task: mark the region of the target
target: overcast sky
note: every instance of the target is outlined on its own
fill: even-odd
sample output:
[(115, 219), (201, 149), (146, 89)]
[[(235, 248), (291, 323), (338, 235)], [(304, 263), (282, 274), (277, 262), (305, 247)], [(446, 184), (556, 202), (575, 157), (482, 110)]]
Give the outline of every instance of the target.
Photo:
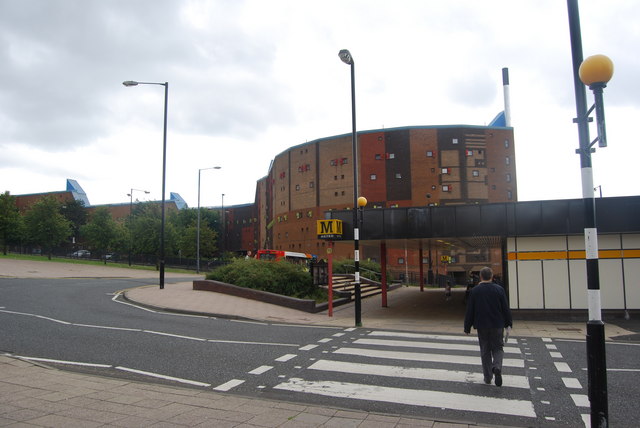
[[(92, 204), (128, 202), (131, 188), (151, 191), (149, 195), (135, 191), (134, 197), (141, 200), (161, 199), (162, 158), (163, 86), (123, 87), (122, 81), (169, 82), (167, 158), (167, 192), (177, 192), (193, 207), (197, 206), (198, 170), (220, 165), (223, 169), (201, 171), (201, 206), (219, 206), (224, 192), (224, 205), (253, 203), (256, 181), (267, 174), (271, 159), (291, 146), (351, 131), (350, 68), (339, 60), (338, 51), (347, 47), (355, 59), (358, 130), (431, 125), (487, 125), (503, 107), (501, 68), (510, 69), (512, 115), (515, 137), (519, 200), (581, 198), (581, 186), (573, 86), (567, 5), (563, 0), (397, 0), (247, 1), (231, 0), (0, 0), (0, 190), (18, 194), (64, 190), (67, 177), (79, 181)], [(604, 53), (615, 62), (615, 75), (604, 92), (609, 146), (593, 154), (594, 184), (602, 186), (603, 196), (640, 195), (636, 173), (640, 154), (640, 133), (634, 129), (640, 118), (640, 4), (637, 0), (581, 1), (580, 7), (584, 57)]]

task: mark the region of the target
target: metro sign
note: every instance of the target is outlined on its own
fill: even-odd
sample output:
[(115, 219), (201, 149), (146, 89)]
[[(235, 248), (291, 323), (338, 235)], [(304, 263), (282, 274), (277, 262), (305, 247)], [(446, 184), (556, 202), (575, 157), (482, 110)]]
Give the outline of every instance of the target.
[(333, 220), (317, 220), (317, 238), (331, 240), (342, 239), (343, 231), (342, 224), (342, 220), (331, 219)]

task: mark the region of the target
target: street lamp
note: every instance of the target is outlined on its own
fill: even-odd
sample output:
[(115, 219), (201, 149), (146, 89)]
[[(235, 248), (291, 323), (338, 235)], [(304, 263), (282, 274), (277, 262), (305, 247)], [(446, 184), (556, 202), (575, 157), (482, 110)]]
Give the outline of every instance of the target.
[[(575, 152), (580, 155), (584, 215), (585, 219), (584, 228), (588, 298), (588, 316), (586, 341), (588, 380), (588, 395), (591, 407), (590, 416), (590, 427), (608, 427), (608, 406), (604, 325), (601, 315), (601, 307), (595, 202), (591, 154), (595, 151), (594, 144), (599, 141), (599, 147), (607, 147), (602, 91), (613, 74), (613, 64), (610, 59), (603, 55), (596, 55), (583, 60), (580, 24), (577, 0), (567, 0), (576, 104), (576, 118), (574, 122), (578, 124), (579, 148)], [(598, 137), (590, 142), (589, 131), (590, 114), (595, 108)], [(584, 84), (594, 92), (595, 104), (588, 111)]]
[(159, 269), (159, 288), (164, 290), (165, 274), (165, 197), (166, 175), (166, 150), (167, 128), (168, 87), (168, 82), (161, 83), (157, 82), (148, 82), (124, 81), (123, 85), (127, 87), (142, 85), (157, 85), (164, 86), (164, 117), (163, 140), (162, 182), (161, 216), (160, 252)]
[(581, 140), (579, 154), (589, 158), (589, 166), (583, 166), (583, 192), (586, 223), (584, 232), (585, 236), (588, 294), (589, 320), (587, 324), (587, 358), (589, 397), (591, 408), (591, 427), (608, 427), (608, 402), (604, 324), (601, 317), (601, 302), (599, 278), (597, 231), (595, 219), (595, 200), (592, 170), (590, 162), (592, 147), (597, 140), (599, 147), (607, 147), (605, 119), (604, 113), (603, 90), (613, 74), (613, 63), (609, 58), (603, 55), (594, 55), (584, 60), (579, 68), (579, 76), (581, 81), (591, 89), (594, 95), (594, 104), (586, 113), (578, 123), (588, 125), (590, 113), (595, 109), (597, 132), (597, 137), (590, 144), (587, 138), (584, 145)]
[(137, 189), (131, 188), (129, 194), (126, 195), (130, 197), (130, 202), (129, 225), (129, 229), (130, 235), (129, 244), (129, 248), (128, 263), (130, 267), (132, 264), (132, 254), (131, 256), (132, 250), (132, 218), (133, 196), (133, 192), (135, 191), (144, 192), (145, 194), (149, 194), (150, 192), (146, 190)]
[(353, 58), (348, 49), (343, 49), (339, 51), (339, 58), (346, 64), (350, 66), (351, 76), (352, 123), (352, 148), (354, 199), (353, 220), (354, 246), (355, 282), (354, 286), (355, 296), (355, 326), (362, 326), (361, 317), (361, 294), (359, 264), (359, 238), (358, 215), (358, 152), (357, 141), (356, 118), (355, 89), (355, 66)]
[(203, 168), (198, 170), (198, 199), (197, 222), (197, 235), (196, 244), (197, 250), (196, 271), (198, 273), (200, 273), (200, 185), (201, 171), (205, 170), (214, 169), (221, 169), (221, 166), (213, 166), (215, 167)]

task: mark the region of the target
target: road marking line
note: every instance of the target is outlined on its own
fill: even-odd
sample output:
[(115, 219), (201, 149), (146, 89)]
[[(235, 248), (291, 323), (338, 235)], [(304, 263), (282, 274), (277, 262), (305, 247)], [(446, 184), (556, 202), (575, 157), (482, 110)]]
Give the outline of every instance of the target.
[(552, 342), (552, 339), (551, 338), (543, 337), (542, 340), (544, 342)]
[(245, 382), (244, 380), (234, 379), (231, 380), (214, 388), (213, 389), (213, 390), (220, 391), (224, 392), (236, 387), (236, 386), (240, 385)]
[(286, 354), (276, 359), (275, 360), (275, 361), (282, 362), (286, 362), (298, 356), (296, 355), (298, 354)]
[(564, 362), (554, 362), (554, 364), (556, 368), (559, 372), (572, 372), (572, 371), (568, 364)]
[(552, 344), (548, 344), (544, 346), (549, 350), (557, 350), (557, 346)]
[(59, 323), (65, 325), (72, 325), (72, 323), (52, 318), (40, 315), (28, 313), (20, 312), (5, 310), (0, 310), (0, 312), (19, 315), (29, 316), (54, 322)]
[(174, 334), (155, 331), (149, 330), (143, 330), (144, 333), (148, 333), (156, 335), (165, 336), (184, 339), (190, 340), (201, 341), (207, 341), (207, 339), (193, 337)]
[(215, 343), (239, 344), (254, 345), (267, 345), (278, 346), (293, 347), (297, 347), (300, 345), (296, 344), (278, 343), (255, 342), (243, 341), (225, 340), (211, 339), (207, 339), (208, 342)]
[[(419, 379), (441, 381), (482, 384), (484, 381), (482, 373), (426, 368), (411, 368), (407, 367), (356, 363), (338, 361), (318, 360), (309, 367), (309, 369), (321, 371), (329, 371), (343, 373), (361, 374), (399, 378)], [(526, 376), (507, 375), (503, 375), (505, 386), (525, 389), (529, 389), (530, 385)]]
[(247, 373), (257, 375), (259, 375), (264, 373), (272, 369), (273, 367), (274, 366), (263, 365)]
[(116, 369), (147, 376), (183, 383), (198, 386), (207, 387), (211, 386), (210, 384), (191, 380), (174, 377), (140, 370), (119, 366), (114, 368)]
[(84, 366), (88, 367), (105, 368), (112, 368), (112, 365), (103, 364), (89, 363), (70, 361), (59, 360), (35, 357), (17, 356), (14, 355), (14, 357), (31, 361), (54, 363), (68, 365)]
[(97, 325), (77, 324), (73, 324), (74, 326), (92, 328), (123, 331), (141, 332), (144, 330), (131, 328), (117, 327), (103, 326)]
[(587, 395), (581, 394), (570, 394), (570, 395), (574, 402), (576, 406), (581, 407), (590, 407), (590, 403)]
[(349, 332), (351, 332), (357, 329), (355, 327), (351, 327), (351, 328), (344, 329), (344, 331)]
[(387, 331), (374, 331), (369, 333), (370, 336), (397, 337), (411, 338), (420, 339), (443, 340), (464, 341), (473, 342), (477, 342), (477, 337), (471, 336), (441, 335), (428, 334), (418, 333), (407, 333)]
[[(480, 350), (479, 349), (478, 345), (456, 344), (437, 343), (429, 342), (420, 342), (397, 340), (390, 340), (378, 339), (362, 338), (352, 342), (355, 344), (374, 345), (396, 347), (408, 347), (430, 349), (450, 350), (471, 351), (475, 352)], [(520, 355), (520, 349), (513, 347), (504, 347), (503, 349), (504, 353), (511, 353)]]
[(326, 338), (318, 340), (319, 343), (326, 343), (331, 341), (334, 339), (329, 338)]
[(550, 352), (550, 356), (553, 358), (558, 358), (562, 359), (563, 357), (561, 353), (559, 352)]
[(319, 346), (315, 344), (311, 344), (299, 348), (300, 351), (306, 351), (311, 350)]
[[(481, 361), (480, 357), (461, 356), (457, 355), (438, 354), (416, 353), (389, 351), (374, 350), (362, 348), (340, 348), (333, 353), (378, 358), (397, 359), (404, 360), (430, 362), (440, 362), (452, 364), (460, 364), (481, 365)], [(520, 359), (503, 359), (503, 366), (508, 367), (513, 367), (524, 368), (524, 361)]]
[(275, 386), (275, 389), (297, 392), (309, 393), (319, 395), (371, 401), (397, 403), (409, 405), (457, 410), (496, 413), (535, 418), (536, 416), (533, 405), (530, 401), (506, 399), (455, 393), (448, 393), (440, 391), (418, 390), (328, 381), (308, 381), (298, 378), (293, 378), (288, 381)]
[(581, 416), (585, 427), (588, 428), (592, 427), (591, 426), (590, 419), (590, 414), (582, 414)]
[(347, 333), (341, 332), (340, 333), (336, 333), (331, 336), (335, 337), (341, 337), (345, 335)]
[(583, 387), (582, 386), (579, 380), (575, 378), (572, 378), (562, 377), (562, 380), (565, 386), (565, 387), (575, 389), (580, 389)]

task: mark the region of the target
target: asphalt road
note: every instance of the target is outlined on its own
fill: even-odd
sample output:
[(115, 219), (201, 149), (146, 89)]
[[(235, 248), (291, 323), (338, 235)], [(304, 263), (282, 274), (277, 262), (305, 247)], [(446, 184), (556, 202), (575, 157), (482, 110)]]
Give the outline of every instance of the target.
[[(587, 381), (584, 366), (585, 342), (543, 338), (512, 338), (505, 350), (505, 382), (502, 388), (482, 384), (476, 338), (462, 335), (433, 335), (365, 328), (323, 327), (240, 321), (154, 312), (113, 299), (118, 290), (146, 284), (145, 279), (32, 279), (0, 278), (0, 351), (25, 357), (78, 363), (58, 365), (64, 368), (221, 391), (237, 394), (379, 412), (512, 426), (582, 426), (589, 409), (585, 406)], [(640, 410), (636, 404), (640, 398), (640, 345), (633, 343), (608, 343), (610, 426), (635, 426), (640, 417)]]

